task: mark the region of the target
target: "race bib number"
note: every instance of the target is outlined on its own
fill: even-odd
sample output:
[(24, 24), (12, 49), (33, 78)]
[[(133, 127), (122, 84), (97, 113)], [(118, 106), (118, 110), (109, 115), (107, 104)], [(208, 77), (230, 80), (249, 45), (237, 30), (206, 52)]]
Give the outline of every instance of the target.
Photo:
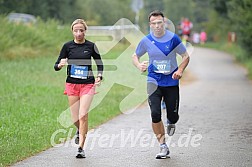
[(87, 79), (88, 75), (88, 66), (83, 66), (71, 65), (70, 76), (70, 77), (82, 79)]
[(159, 73), (170, 73), (171, 69), (171, 65), (170, 60), (154, 60), (153, 63), (155, 69), (154, 72)]

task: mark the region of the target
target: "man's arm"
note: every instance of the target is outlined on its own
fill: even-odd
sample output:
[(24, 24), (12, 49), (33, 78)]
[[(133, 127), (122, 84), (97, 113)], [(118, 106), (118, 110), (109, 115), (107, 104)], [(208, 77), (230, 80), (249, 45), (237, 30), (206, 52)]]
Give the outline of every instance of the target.
[(133, 63), (141, 72), (145, 72), (147, 69), (148, 65), (148, 61), (144, 61), (140, 63), (140, 61), (139, 57), (135, 54), (133, 54), (132, 59)]
[(177, 71), (173, 73), (173, 74), (172, 78), (175, 79), (181, 79), (182, 76), (185, 69), (189, 63), (190, 58), (188, 53), (186, 52), (183, 54), (181, 54), (182, 58), (182, 62), (179, 66)]

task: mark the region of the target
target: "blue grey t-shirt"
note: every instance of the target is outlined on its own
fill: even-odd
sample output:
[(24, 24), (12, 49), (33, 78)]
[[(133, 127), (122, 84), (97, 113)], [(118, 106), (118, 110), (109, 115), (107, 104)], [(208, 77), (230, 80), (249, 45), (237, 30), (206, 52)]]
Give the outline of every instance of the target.
[(186, 48), (185, 47), (178, 36), (170, 31), (166, 30), (165, 35), (159, 38), (155, 37), (152, 32), (146, 36), (141, 40), (136, 49), (136, 55), (139, 57), (143, 56), (147, 51), (149, 58), (148, 74), (147, 81), (147, 82), (151, 82), (156, 84), (160, 86), (175, 86), (179, 84), (179, 80), (176, 80), (172, 79), (172, 75), (178, 68), (177, 60), (176, 57), (178, 53), (180, 55), (186, 52)]

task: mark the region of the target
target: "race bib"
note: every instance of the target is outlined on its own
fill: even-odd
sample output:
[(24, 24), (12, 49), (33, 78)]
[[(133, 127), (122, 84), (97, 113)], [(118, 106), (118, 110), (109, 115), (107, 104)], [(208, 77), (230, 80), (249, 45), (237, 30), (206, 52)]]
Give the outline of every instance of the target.
[(170, 73), (171, 69), (171, 65), (170, 60), (154, 60), (153, 62), (154, 68), (154, 72), (159, 73)]
[(87, 79), (88, 77), (88, 66), (83, 66), (71, 65), (70, 76), (70, 77), (82, 79)]

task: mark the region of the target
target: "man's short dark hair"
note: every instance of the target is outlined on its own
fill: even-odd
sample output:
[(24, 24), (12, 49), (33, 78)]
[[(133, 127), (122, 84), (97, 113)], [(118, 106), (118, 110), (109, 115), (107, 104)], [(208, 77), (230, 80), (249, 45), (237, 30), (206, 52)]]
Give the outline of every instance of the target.
[(148, 18), (150, 22), (150, 17), (153, 16), (162, 16), (164, 19), (164, 15), (161, 11), (157, 10), (155, 10), (151, 12), (148, 17)]

